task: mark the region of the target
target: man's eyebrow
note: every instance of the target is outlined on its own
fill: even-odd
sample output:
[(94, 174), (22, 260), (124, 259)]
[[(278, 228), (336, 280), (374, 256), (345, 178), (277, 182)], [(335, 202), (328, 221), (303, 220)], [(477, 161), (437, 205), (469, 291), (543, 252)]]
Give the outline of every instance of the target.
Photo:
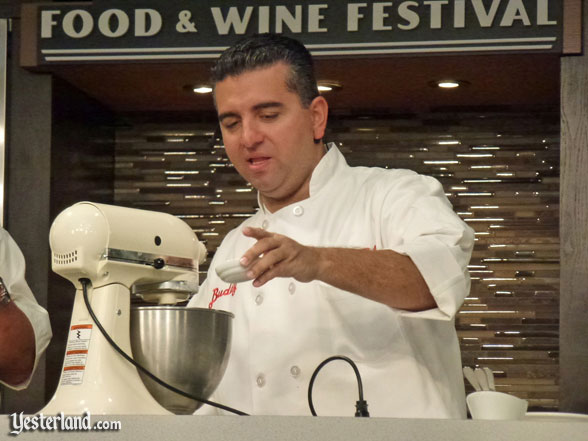
[(255, 110), (261, 110), (269, 108), (283, 107), (283, 104), (280, 102), (265, 102), (257, 104), (252, 108)]

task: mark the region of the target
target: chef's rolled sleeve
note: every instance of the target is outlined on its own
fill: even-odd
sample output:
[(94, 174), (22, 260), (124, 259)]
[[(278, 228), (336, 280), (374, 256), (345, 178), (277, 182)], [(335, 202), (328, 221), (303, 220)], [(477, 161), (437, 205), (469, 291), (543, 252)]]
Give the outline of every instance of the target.
[(461, 306), (470, 289), (470, 280), (467, 268), (462, 268), (455, 259), (451, 248), (434, 238), (424, 239), (404, 247), (402, 253), (410, 257), (419, 270), (437, 304), (437, 308), (429, 310), (417, 312), (402, 311), (400, 315), (421, 318), (443, 320), (449, 320), (453, 318)]
[(437, 308), (417, 312), (401, 311), (402, 316), (439, 320), (452, 320), (470, 291), (470, 279), (467, 267), (474, 246), (474, 232), (454, 211), (446, 196), (440, 183), (434, 178), (420, 176), (406, 182), (413, 186), (412, 195), (413, 200), (408, 209), (404, 210), (404, 221), (403, 242), (389, 248), (411, 258), (421, 274), (437, 304)]

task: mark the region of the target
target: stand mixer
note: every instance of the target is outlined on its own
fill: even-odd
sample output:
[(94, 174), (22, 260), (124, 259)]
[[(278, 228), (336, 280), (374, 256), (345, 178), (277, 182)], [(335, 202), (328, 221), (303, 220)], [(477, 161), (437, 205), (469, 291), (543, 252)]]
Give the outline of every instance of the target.
[(84, 302), (81, 279), (89, 279), (88, 297), (91, 307), (98, 320), (111, 337), (125, 353), (132, 356), (129, 332), (131, 290), (146, 301), (161, 304), (174, 304), (188, 299), (190, 295), (198, 290), (198, 265), (204, 261), (206, 254), (205, 248), (188, 225), (180, 219), (168, 214), (87, 202), (81, 202), (68, 208), (57, 216), (50, 229), (50, 242), (52, 253), (52, 270), (74, 283), (76, 291), (64, 362), (59, 384), (54, 396), (41, 412), (48, 414), (79, 414), (86, 412), (97, 414), (171, 414), (154, 399), (145, 386), (135, 367), (118, 354), (103, 336), (92, 319)]

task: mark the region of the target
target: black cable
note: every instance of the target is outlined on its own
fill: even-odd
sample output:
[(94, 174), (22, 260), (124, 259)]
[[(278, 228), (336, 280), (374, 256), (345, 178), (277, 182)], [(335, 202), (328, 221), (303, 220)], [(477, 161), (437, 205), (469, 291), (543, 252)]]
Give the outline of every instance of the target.
[(358, 369), (355, 363), (349, 358), (345, 356), (338, 355), (336, 356), (329, 357), (319, 364), (313, 373), (310, 380), (308, 390), (308, 401), (311, 413), (313, 416), (317, 416), (313, 405), (312, 396), (312, 391), (315, 379), (321, 369), (330, 362), (336, 360), (342, 360), (348, 362), (352, 367), (355, 373), (357, 379), (359, 400), (356, 403), (356, 410), (355, 417), (369, 417), (368, 406), (363, 397), (363, 389), (361, 377)]
[(138, 363), (121, 349), (108, 334), (95, 315), (88, 299), (87, 286), (92, 282), (88, 279), (83, 278), (78, 280), (82, 283), (84, 302), (92, 319), (101, 332), (104, 337), (120, 355), (154, 381), (164, 387), (178, 394), (202, 403), (239, 415), (249, 415), (241, 411), (231, 408), (227, 406), (194, 396), (172, 386), (160, 379)]

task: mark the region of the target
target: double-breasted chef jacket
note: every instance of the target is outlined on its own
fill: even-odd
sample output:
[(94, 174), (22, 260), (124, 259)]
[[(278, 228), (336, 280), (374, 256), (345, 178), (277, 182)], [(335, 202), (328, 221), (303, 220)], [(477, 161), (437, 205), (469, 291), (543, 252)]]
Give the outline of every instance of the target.
[[(227, 369), (212, 399), (250, 414), (310, 415), (307, 397), (309, 380), (316, 367), (329, 356), (343, 355), (352, 359), (358, 366), (371, 416), (439, 418), (464, 418), (466, 414), (460, 351), (453, 318), (471, 288), (467, 268), (474, 242), (474, 233), (454, 212), (440, 183), (435, 179), (408, 170), (359, 167), (349, 167), (336, 145), (330, 144), (329, 149), (313, 172), (310, 183), (310, 197), (271, 213), (261, 205), (257, 213), (227, 235), (214, 256), (206, 279), (188, 306), (214, 308), (234, 313), (232, 343)], [(437, 303), (437, 308), (419, 312), (398, 310), (318, 281), (301, 283), (292, 278), (276, 278), (256, 289), (250, 281), (232, 285), (221, 280), (214, 271), (216, 265), (242, 256), (256, 241), (241, 234), (244, 226), (258, 227), (287, 236), (304, 245), (324, 247), (343, 247), (393, 250), (410, 257), (421, 273)], [(313, 403), (318, 415), (353, 416), (358, 393), (356, 378), (350, 366), (343, 361), (333, 361), (320, 370), (313, 388)], [(215, 413), (207, 405), (199, 413)]]

